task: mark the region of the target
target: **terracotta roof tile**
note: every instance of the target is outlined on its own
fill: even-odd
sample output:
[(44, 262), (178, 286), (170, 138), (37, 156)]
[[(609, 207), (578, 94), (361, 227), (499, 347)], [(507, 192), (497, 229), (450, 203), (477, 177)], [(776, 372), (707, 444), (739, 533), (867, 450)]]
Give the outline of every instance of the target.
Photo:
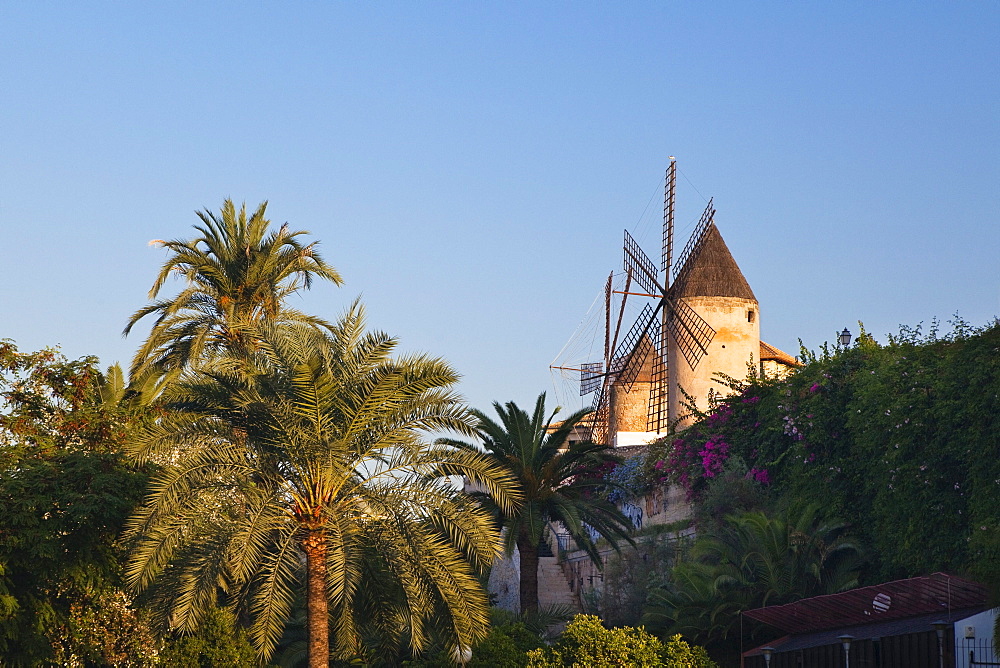
[(794, 357), (767, 343), (762, 340), (760, 343), (760, 350), (759, 357), (760, 361), (775, 361), (792, 366), (802, 366), (801, 362), (797, 361)]

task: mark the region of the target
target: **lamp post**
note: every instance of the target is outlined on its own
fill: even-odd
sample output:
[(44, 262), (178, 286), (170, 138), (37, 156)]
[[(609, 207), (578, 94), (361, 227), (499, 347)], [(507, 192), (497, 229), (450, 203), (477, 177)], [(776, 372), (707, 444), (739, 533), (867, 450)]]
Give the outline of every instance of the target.
[(844, 330), (837, 336), (842, 347), (846, 349), (850, 345), (852, 338), (852, 334), (845, 326)]
[(770, 646), (766, 646), (761, 648), (765, 659), (766, 666), (769, 668), (771, 662), (771, 658), (774, 651), (774, 648)]
[(951, 627), (950, 623), (945, 621), (940, 620), (932, 623), (932, 625), (936, 633), (938, 642), (939, 668), (944, 668), (944, 634), (945, 630)]
[(851, 644), (854, 638), (853, 636), (845, 634), (838, 637), (841, 642), (845, 655), (845, 660), (844, 664), (845, 668), (850, 668), (850, 652)]

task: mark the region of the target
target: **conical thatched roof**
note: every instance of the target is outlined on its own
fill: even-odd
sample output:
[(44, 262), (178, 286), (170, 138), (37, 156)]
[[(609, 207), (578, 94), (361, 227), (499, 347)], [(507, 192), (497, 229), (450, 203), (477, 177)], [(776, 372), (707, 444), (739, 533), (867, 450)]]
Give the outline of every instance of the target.
[(756, 297), (731, 254), (716, 225), (711, 224), (706, 231), (704, 239), (697, 252), (688, 259), (686, 269), (682, 269), (678, 282), (671, 288), (674, 297), (716, 296), (723, 297), (737, 297), (756, 301)]

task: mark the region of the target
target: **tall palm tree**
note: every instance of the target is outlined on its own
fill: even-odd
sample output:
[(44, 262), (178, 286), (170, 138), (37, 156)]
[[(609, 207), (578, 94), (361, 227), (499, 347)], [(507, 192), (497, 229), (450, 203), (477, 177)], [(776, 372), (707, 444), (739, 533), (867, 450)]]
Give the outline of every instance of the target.
[(546, 415), (544, 392), (537, 399), (533, 413), (529, 414), (512, 402), (502, 405), (494, 403), (500, 422), (477, 410), (472, 411), (478, 420), (477, 430), (481, 445), (447, 438), (438, 439), (438, 443), (473, 452), (483, 449), (498, 465), (506, 468), (517, 481), (523, 501), (513, 512), (494, 506), (488, 496), (482, 499), (492, 510), (504, 531), (506, 553), (511, 554), (516, 544), (520, 559), (520, 607), (522, 612), (538, 612), (538, 548), (549, 522), (561, 522), (580, 549), (585, 550), (596, 565), (602, 564), (599, 551), (588, 527), (605, 539), (617, 550), (620, 539), (632, 543), (630, 531), (634, 528), (629, 519), (612, 503), (596, 493), (607, 484), (595, 474), (607, 465), (619, 461), (612, 448), (590, 442), (570, 441), (570, 436), (580, 421), (590, 413), (589, 409), (576, 412), (554, 426), (552, 420), (559, 409)]
[[(310, 288), (314, 278), (326, 279), (338, 285), (343, 283), (339, 273), (324, 261), (316, 250), (317, 242), (302, 244), (298, 238), (308, 232), (290, 230), (287, 224), (269, 233), (270, 222), (265, 216), (267, 201), (263, 203), (248, 217), (245, 203), (237, 210), (231, 199), (225, 199), (219, 216), (210, 211), (196, 212), (203, 224), (194, 226), (200, 235), (193, 240), (153, 241), (171, 252), (148, 293), (152, 303), (134, 312), (124, 330), (126, 336), (143, 317), (156, 314), (156, 318), (149, 335), (134, 357), (130, 376), (136, 377), (153, 368), (173, 375), (209, 354), (248, 347), (252, 342), (247, 333), (255, 326), (267, 322), (294, 321), (326, 326), (323, 320), (286, 307), (283, 300), (297, 291)], [(171, 274), (181, 275), (187, 282), (179, 294), (171, 298), (156, 299)]]
[(328, 665), (331, 623), (336, 654), (353, 656), (365, 649), (361, 631), (373, 632), (386, 647), (403, 640), (416, 652), (427, 646), (429, 619), (442, 618), (456, 649), (467, 648), (488, 630), (488, 602), (475, 575), (499, 553), (501, 543), (488, 513), (455, 488), (454, 476), (467, 476), (484, 484), (507, 511), (516, 500), (512, 482), (502, 469), (480, 454), (423, 442), (420, 432), (442, 429), (471, 433), (472, 419), (451, 388), (458, 376), (444, 361), (426, 356), (390, 357), (396, 342), (382, 333), (365, 333), (363, 308), (356, 302), (329, 331), (301, 324), (255, 328), (256, 345), (252, 355), (225, 356), (185, 373), (165, 391), (166, 415), (135, 445), (136, 458), (161, 462), (163, 471), (152, 481), (150, 495), (129, 526), (136, 545), (126, 573), (130, 585), (141, 590), (154, 583), (164, 622), (180, 630), (192, 629), (220, 591), (232, 607), (248, 602), (252, 640), (263, 658), (274, 648), (302, 586), (306, 594), (309, 666)]

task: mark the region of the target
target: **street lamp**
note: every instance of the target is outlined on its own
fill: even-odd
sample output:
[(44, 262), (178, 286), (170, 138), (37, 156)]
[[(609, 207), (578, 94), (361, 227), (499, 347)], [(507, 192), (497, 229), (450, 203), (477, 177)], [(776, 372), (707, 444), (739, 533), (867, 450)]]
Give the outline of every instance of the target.
[(931, 625), (935, 630), (938, 642), (939, 664), (939, 668), (944, 668), (944, 632), (951, 627), (951, 623), (940, 620), (932, 623)]
[(760, 648), (764, 655), (766, 666), (769, 667), (771, 662), (771, 658), (774, 651), (774, 648), (770, 646)]
[(850, 668), (850, 650), (851, 644), (854, 638), (853, 636), (845, 634), (838, 637), (843, 647), (845, 654), (845, 662), (844, 664), (845, 668)]
[(852, 336), (851, 332), (845, 327), (845, 328), (838, 336), (840, 344), (845, 348), (849, 346), (851, 342)]

